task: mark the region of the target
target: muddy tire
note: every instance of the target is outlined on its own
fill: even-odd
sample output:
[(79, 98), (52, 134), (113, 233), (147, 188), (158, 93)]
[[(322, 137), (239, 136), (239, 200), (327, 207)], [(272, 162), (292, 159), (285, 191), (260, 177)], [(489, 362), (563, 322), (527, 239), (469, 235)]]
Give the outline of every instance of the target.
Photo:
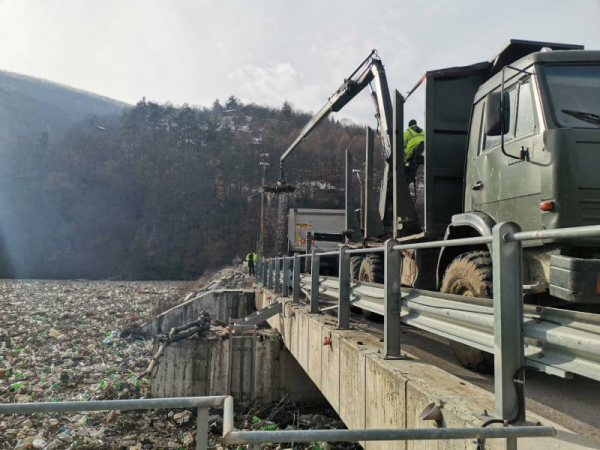
[[(471, 297), (492, 298), (493, 293), (492, 262), (489, 251), (472, 251), (457, 256), (446, 269), (441, 288), (442, 292)], [(493, 373), (494, 358), (492, 354), (480, 350), (454, 341), (450, 341), (450, 347), (460, 363), (465, 367), (478, 372)]]
[[(358, 278), (361, 281), (376, 283), (384, 283), (384, 265), (382, 255), (378, 254), (370, 254), (362, 259), (359, 269)], [(367, 319), (373, 321), (381, 321), (383, 317), (378, 314), (366, 310), (362, 310), (363, 316)]]
[(381, 255), (377, 254), (370, 254), (362, 260), (359, 269), (358, 280), (375, 283), (384, 283), (384, 268), (383, 259)]

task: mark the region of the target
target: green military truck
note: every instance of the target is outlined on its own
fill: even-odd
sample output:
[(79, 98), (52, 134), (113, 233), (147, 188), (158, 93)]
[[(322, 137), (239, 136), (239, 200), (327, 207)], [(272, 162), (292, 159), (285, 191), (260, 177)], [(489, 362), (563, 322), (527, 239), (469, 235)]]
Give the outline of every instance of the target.
[[(524, 231), (600, 224), (600, 51), (587, 51), (578, 45), (512, 40), (493, 59), (482, 63), (427, 72), (420, 81), (425, 90), (425, 148), (423, 169), (422, 211), (414, 206), (405, 177), (399, 176), (392, 187), (392, 152), (402, 152), (402, 144), (393, 147), (393, 119), (397, 120), (395, 129), (402, 130), (402, 97), (397, 93), (394, 111), (381, 61), (372, 54), (343, 84), (282, 157), (282, 161), (328, 112), (337, 111), (366, 86), (374, 84), (373, 92), (386, 164), (379, 210), (386, 232), (379, 236), (366, 236), (357, 246), (381, 245), (376, 241), (394, 237), (404, 243), (491, 235), (495, 223), (509, 221), (517, 223)], [(526, 302), (596, 312), (600, 303), (600, 241), (569, 241), (549, 239), (524, 242), (524, 293)], [(407, 251), (403, 254), (402, 285), (474, 297), (491, 297), (493, 285), (491, 247), (483, 245)], [(378, 253), (352, 259), (353, 277), (365, 281), (382, 282), (382, 260)], [(466, 367), (484, 370), (492, 360), (481, 351), (453, 342), (454, 353)]]

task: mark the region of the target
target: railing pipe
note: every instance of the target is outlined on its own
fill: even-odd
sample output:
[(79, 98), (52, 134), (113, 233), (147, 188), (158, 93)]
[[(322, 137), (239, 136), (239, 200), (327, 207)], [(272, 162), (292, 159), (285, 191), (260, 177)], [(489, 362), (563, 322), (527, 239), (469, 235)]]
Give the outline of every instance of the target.
[(339, 248), (339, 291), (338, 306), (339, 304), (338, 313), (338, 329), (348, 329), (350, 325), (349, 319), (350, 315), (350, 254), (345, 251), (349, 248), (345, 245)]
[(282, 291), (281, 291), (283, 296), (286, 297), (289, 295), (289, 273), (290, 275), (289, 267), (289, 263), (288, 258), (284, 257), (282, 260), (283, 269), (282, 272)]
[(261, 266), (262, 272), (261, 270), (262, 279), (262, 283), (263, 287), (267, 287), (268, 265), (266, 260), (263, 260)]
[(324, 256), (337, 256), (339, 255), (339, 251), (331, 251), (329, 252), (323, 252), (319, 253), (319, 256), (323, 257)]
[(269, 289), (273, 289), (274, 285), (274, 260), (270, 259), (268, 263), (268, 274), (267, 285)]
[(423, 249), (445, 247), (451, 247), (469, 245), (467, 246), (482, 244), (488, 244), (492, 242), (492, 236), (482, 236), (480, 237), (466, 238), (438, 241), (424, 242), (420, 243), (406, 244), (395, 245), (393, 249), (396, 250)]
[(401, 357), (401, 322), (400, 318), (401, 306), (400, 274), (401, 272), (401, 253), (393, 249), (398, 241), (391, 239), (385, 242), (384, 263), (384, 353), (386, 358), (397, 358)]
[(293, 287), (292, 285), (293, 293), (293, 303), (300, 303), (300, 269), (301, 261), (298, 254), (295, 254), (293, 261)]
[(223, 407), (223, 436), (225, 436), (229, 433), (233, 431), (234, 427), (234, 412), (233, 397), (228, 396), (224, 398)]
[(545, 426), (520, 426), (516, 427), (457, 428), (427, 428), (405, 429), (374, 429), (344, 430), (309, 430), (263, 431), (234, 431), (226, 434), (223, 440), (224, 444), (246, 444), (304, 442), (345, 442), (368, 441), (395, 441), (479, 439), (551, 437), (556, 435), (556, 431), (553, 427)]
[(510, 241), (518, 241), (542, 239), (571, 239), (594, 238), (600, 238), (600, 225), (592, 225), (590, 226), (574, 227), (562, 229), (544, 230), (521, 232), (510, 232), (505, 235), (503, 240)]
[(310, 313), (315, 314), (319, 313), (319, 297), (320, 257), (317, 251), (313, 249), (313, 253), (311, 263), (311, 280), (310, 303)]
[(280, 289), (280, 278), (281, 262), (281, 258), (276, 258), (275, 261), (275, 273), (274, 288), (273, 288), (275, 293), (277, 293), (281, 292)]
[(364, 254), (382, 252), (385, 250), (385, 247), (373, 247), (371, 248), (350, 249), (346, 250), (346, 252), (350, 254)]
[(0, 404), (0, 414), (26, 414), (35, 413), (58, 412), (95, 411), (120, 410), (137, 410), (148, 409), (171, 408), (217, 407), (222, 405), (227, 396), (211, 396), (209, 397), (182, 397), (162, 399), (144, 399), (112, 400), (68, 402), (48, 402), (32, 403)]
[(202, 407), (198, 407), (197, 411), (196, 440), (196, 450), (208, 450), (208, 408)]
[[(493, 246), (492, 250), (494, 330), (494, 387), (496, 406), (496, 413), (500, 418), (510, 420), (516, 417), (520, 420), (524, 420), (525, 410), (519, 403), (520, 400), (515, 388), (515, 377), (519, 378), (521, 383), (524, 383), (523, 373), (517, 374), (519, 368), (524, 365), (523, 312), (522, 245), (520, 241), (505, 241), (504, 236), (509, 233), (517, 233), (520, 229), (516, 223), (506, 222), (495, 225), (493, 229)], [(508, 448), (516, 448), (516, 441), (508, 443)]]

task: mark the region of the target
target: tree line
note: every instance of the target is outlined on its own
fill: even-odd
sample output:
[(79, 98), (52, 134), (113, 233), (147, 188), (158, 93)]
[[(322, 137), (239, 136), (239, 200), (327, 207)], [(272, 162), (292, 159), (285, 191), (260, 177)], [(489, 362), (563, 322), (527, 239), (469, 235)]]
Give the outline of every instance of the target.
[[(261, 170), (261, 154), (268, 153), (267, 183), (273, 184), (278, 176), (279, 158), (311, 116), (296, 110), (287, 101), (279, 108), (245, 104), (232, 95), (223, 106), (217, 99), (210, 108), (160, 104), (143, 99), (119, 116), (90, 116), (62, 134), (33, 133), (4, 149), (0, 201), (0, 276), (23, 278), (154, 279), (186, 279), (198, 277), (205, 269), (223, 265), (255, 248), (259, 229)], [(298, 187), (288, 206), (343, 208), (344, 153), (347, 148), (355, 154), (355, 167), (361, 168), (364, 151), (364, 127), (328, 119), (298, 149), (286, 165), (286, 176)], [(267, 235), (277, 232), (279, 199), (272, 198), (267, 206)], [(267, 253), (276, 253), (275, 239), (265, 239)]]

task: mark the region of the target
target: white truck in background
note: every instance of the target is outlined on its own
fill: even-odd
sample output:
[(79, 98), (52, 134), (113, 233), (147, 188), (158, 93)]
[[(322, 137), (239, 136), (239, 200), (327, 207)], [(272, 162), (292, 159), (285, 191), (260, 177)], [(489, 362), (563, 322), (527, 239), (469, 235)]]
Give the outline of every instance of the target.
[(305, 253), (307, 249), (307, 232), (313, 236), (313, 241), (309, 247), (321, 251), (334, 251), (338, 250), (345, 225), (345, 209), (309, 209), (293, 208), (289, 210), (288, 221), (288, 250), (289, 254), (293, 254), (297, 252)]

